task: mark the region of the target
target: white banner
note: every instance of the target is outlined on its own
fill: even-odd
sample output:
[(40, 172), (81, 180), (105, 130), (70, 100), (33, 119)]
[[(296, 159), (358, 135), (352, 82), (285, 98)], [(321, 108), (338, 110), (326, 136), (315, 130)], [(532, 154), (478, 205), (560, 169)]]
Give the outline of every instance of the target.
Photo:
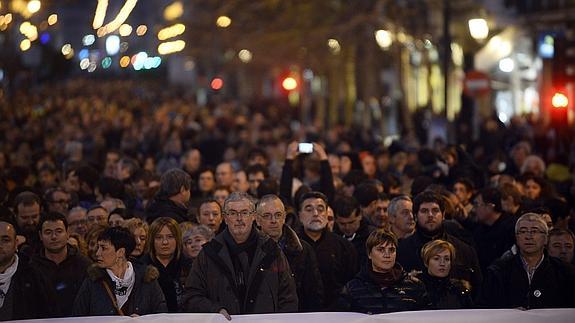
[[(374, 322), (395, 323), (478, 323), (482, 322), (497, 323), (562, 323), (575, 322), (575, 309), (541, 309), (525, 311), (504, 309), (505, 310), (445, 310), (391, 313), (389, 314), (369, 315), (354, 313), (321, 312), (315, 313), (260, 314), (252, 315), (232, 315), (232, 322), (239, 323), (366, 323)], [(228, 322), (221, 314), (155, 314), (135, 318), (111, 316), (72, 318), (20, 321), (16, 322), (35, 322), (64, 323), (80, 322), (85, 323), (144, 323), (175, 323), (179, 322), (184, 323), (224, 323)]]

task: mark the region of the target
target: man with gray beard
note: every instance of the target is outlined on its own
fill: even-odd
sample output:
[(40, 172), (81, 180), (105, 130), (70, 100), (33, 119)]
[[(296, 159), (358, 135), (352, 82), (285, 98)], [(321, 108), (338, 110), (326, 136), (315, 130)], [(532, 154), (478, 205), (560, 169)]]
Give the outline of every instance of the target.
[(303, 226), (303, 230), (298, 233), (301, 239), (310, 244), (315, 252), (323, 282), (325, 302), (326, 309), (330, 309), (336, 300), (342, 288), (348, 281), (352, 279), (358, 270), (358, 264), (356, 250), (350, 242), (343, 238), (329, 231), (327, 228), (328, 221), (327, 214), (328, 205), (326, 196), (320, 192), (313, 191), (304, 194), (300, 199), (299, 208), (299, 218)]

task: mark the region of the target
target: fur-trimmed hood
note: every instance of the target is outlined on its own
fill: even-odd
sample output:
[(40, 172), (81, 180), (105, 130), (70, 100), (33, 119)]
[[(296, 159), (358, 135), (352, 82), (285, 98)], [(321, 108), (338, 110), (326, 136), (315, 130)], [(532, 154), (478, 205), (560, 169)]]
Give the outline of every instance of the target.
[(285, 246), (285, 250), (283, 251), (290, 253), (299, 253), (303, 251), (303, 247), (301, 242), (295, 231), (287, 225), (283, 225), (283, 234), (281, 238), (280, 243)]
[[(153, 266), (149, 265), (145, 265), (134, 263), (132, 263), (137, 280), (143, 278), (144, 283), (150, 283), (159, 278), (159, 271)], [(87, 269), (87, 273), (90, 280), (95, 281), (105, 279), (109, 279), (109, 277), (104, 269), (100, 268), (97, 264), (93, 264)]]

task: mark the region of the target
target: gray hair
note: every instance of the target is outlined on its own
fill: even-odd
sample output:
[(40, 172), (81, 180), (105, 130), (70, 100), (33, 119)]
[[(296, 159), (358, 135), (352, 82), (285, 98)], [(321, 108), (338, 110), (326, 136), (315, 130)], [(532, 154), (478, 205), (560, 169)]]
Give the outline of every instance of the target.
[(520, 223), (524, 221), (526, 221), (537, 222), (541, 228), (545, 233), (545, 235), (548, 235), (549, 229), (546, 222), (540, 214), (536, 213), (529, 212), (522, 215), (517, 221), (515, 225), (515, 233), (517, 233), (520, 227)]
[(273, 194), (267, 194), (260, 198), (256, 205), (256, 210), (259, 215), (261, 212), (261, 205), (269, 202), (276, 201), (276, 200), (280, 202), (282, 206), (284, 213), (285, 211), (285, 207), (283, 203), (279, 197), (277, 195)]
[(189, 174), (182, 170), (177, 168), (172, 168), (167, 171), (161, 176), (160, 181), (160, 189), (158, 194), (163, 196), (170, 197), (178, 194), (182, 187), (187, 190), (191, 190), (191, 178)]
[(183, 242), (184, 242), (189, 239), (193, 236), (195, 235), (199, 235), (203, 236), (206, 240), (210, 240), (214, 237), (215, 233), (208, 226), (204, 225), (196, 225), (191, 228), (190, 229), (185, 231), (183, 235)]
[(236, 202), (243, 201), (245, 200), (249, 202), (249, 208), (251, 212), (255, 212), (255, 208), (256, 200), (250, 195), (244, 192), (232, 192), (226, 199), (224, 202), (223, 208), (223, 212), (227, 212), (229, 205), (230, 202)]
[(398, 211), (400, 201), (405, 201), (413, 203), (412, 199), (407, 195), (399, 195), (401, 196), (394, 197), (390, 202), (388, 206), (388, 214), (389, 216), (393, 216), (395, 217)]

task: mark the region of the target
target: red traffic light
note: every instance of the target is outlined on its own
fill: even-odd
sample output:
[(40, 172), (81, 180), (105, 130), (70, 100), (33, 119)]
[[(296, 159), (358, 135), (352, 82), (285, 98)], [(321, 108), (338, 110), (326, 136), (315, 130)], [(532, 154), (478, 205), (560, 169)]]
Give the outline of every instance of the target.
[(287, 78), (283, 79), (282, 84), (283, 89), (287, 91), (291, 91), (296, 89), (298, 85), (298, 83), (296, 79), (292, 77), (285, 77)]
[(569, 104), (569, 102), (568, 97), (564, 94), (560, 92), (556, 92), (553, 96), (551, 101), (553, 109), (554, 108), (567, 108)]
[(216, 77), (211, 81), (210, 85), (213, 90), (220, 90), (223, 86), (224, 83), (222, 78)]

